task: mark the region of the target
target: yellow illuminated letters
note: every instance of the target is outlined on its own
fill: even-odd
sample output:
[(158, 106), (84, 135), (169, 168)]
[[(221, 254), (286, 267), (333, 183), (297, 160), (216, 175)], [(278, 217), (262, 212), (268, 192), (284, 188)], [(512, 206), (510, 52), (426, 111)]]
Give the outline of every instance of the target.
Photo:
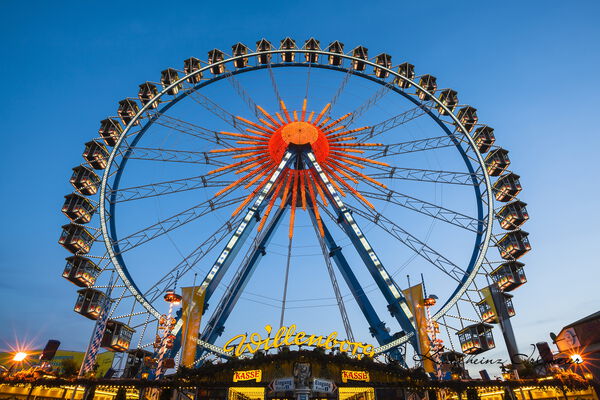
[(272, 339), (270, 336), (272, 329), (271, 325), (266, 325), (265, 330), (267, 335), (265, 339), (258, 333), (244, 334), (236, 335), (226, 342), (223, 348), (226, 352), (234, 352), (235, 356), (239, 356), (245, 353), (255, 354), (259, 349), (267, 350), (284, 346), (301, 345), (306, 345), (310, 347), (321, 347), (329, 350), (333, 349), (337, 349), (341, 352), (346, 352), (350, 353), (358, 358), (365, 356), (374, 357), (374, 348), (372, 345), (344, 340), (337, 340), (338, 332), (332, 332), (326, 337), (313, 335), (308, 335), (303, 331), (296, 332), (297, 328), (295, 324), (288, 327), (280, 327)]

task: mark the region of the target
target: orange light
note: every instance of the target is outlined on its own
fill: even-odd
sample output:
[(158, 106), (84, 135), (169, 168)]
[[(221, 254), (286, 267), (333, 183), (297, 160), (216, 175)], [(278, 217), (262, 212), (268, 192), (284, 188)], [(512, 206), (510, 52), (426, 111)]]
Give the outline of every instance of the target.
[(287, 124), (283, 127), (281, 131), (281, 135), (283, 139), (286, 143), (291, 143), (299, 145), (308, 144), (312, 144), (316, 142), (319, 136), (319, 130), (313, 125), (309, 123), (302, 121), (298, 121)]
[[(213, 170), (208, 174), (225, 173), (233, 173), (240, 176), (215, 192), (215, 197), (227, 195), (239, 188), (252, 190), (231, 214), (235, 216), (245, 208), (258, 194), (272, 177), (290, 144), (310, 147), (317, 161), (323, 169), (323, 174), (342, 197), (350, 195), (368, 207), (375, 208), (355, 186), (364, 183), (385, 188), (387, 187), (360, 170), (374, 165), (388, 167), (386, 163), (374, 160), (366, 154), (363, 158), (349, 153), (363, 154), (382, 145), (377, 143), (363, 143), (355, 133), (366, 131), (369, 127), (350, 129), (339, 123), (353, 114), (349, 113), (330, 122), (326, 114), (331, 105), (327, 104), (313, 121), (314, 112), (307, 113), (307, 99), (303, 99), (301, 111), (289, 110), (283, 101), (280, 101), (281, 113), (277, 113), (273, 116), (261, 107), (256, 107), (267, 119), (259, 118), (260, 124), (239, 116), (235, 118), (251, 128), (244, 129), (251, 134), (226, 132), (218, 132), (223, 140), (235, 140), (240, 147), (218, 148), (209, 151), (219, 157), (231, 156), (235, 162)], [(296, 208), (307, 209), (309, 200), (311, 208), (316, 209), (317, 193), (326, 207), (328, 191), (322, 178), (312, 170), (290, 165), (284, 169), (274, 183), (272, 197), (258, 227), (261, 232), (277, 197), (281, 199), (280, 208), (290, 206), (290, 225), (289, 236), (293, 236)], [(324, 233), (319, 215), (317, 221), (321, 235)]]
[(14, 355), (13, 360), (13, 361), (17, 362), (21, 362), (25, 360), (27, 358), (28, 354), (24, 352), (18, 352)]

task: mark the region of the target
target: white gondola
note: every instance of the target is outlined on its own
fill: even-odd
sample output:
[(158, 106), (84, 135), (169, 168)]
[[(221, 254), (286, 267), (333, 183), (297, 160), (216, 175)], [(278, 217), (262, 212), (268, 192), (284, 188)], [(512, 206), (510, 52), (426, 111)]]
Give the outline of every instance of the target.
[(96, 264), (86, 257), (76, 255), (66, 258), (66, 265), (63, 271), (63, 277), (76, 285), (80, 287), (88, 287), (94, 285), (97, 277), (101, 270)]
[[(297, 48), (294, 40), (288, 37), (280, 41), (280, 49), (283, 50), (293, 50)], [(281, 54), (282, 60), (285, 62), (294, 62), (295, 60), (295, 52), (293, 51), (286, 51), (282, 53)]]
[(115, 352), (123, 352), (128, 350), (135, 330), (122, 322), (114, 320), (108, 320), (106, 326), (101, 342), (102, 347)]
[(391, 55), (383, 53), (375, 56), (375, 63), (384, 68), (374, 67), (374, 73), (378, 78), (383, 79), (387, 78), (389, 76), (389, 72), (382, 68), (390, 69), (392, 65), (391, 59), (392, 59)]
[(244, 55), (248, 54), (249, 50), (247, 46), (246, 46), (242, 43), (236, 43), (236, 44), (232, 46), (232, 53), (234, 57), (242, 57), (240, 58), (236, 59), (233, 63), (236, 69), (237, 68), (245, 68), (248, 64), (248, 57), (243, 57)]
[[(208, 60), (209, 64), (214, 64), (219, 62), (224, 61), (224, 54), (220, 49), (214, 49), (208, 52)], [(225, 67), (224, 63), (220, 63), (222, 64), (214, 65), (209, 69), (213, 75), (217, 75), (221, 74), (225, 71)]]
[[(352, 50), (352, 56), (359, 59), (364, 60), (368, 60), (368, 49), (362, 46), (359, 46)], [(353, 60), (352, 63), (352, 68), (357, 71), (363, 71), (366, 69), (366, 65), (367, 64), (362, 61), (357, 60)]]
[(123, 131), (123, 129), (119, 122), (115, 119), (111, 118), (106, 119), (101, 121), (101, 125), (99, 130), (99, 134), (102, 138), (107, 146), (113, 147), (116, 143), (119, 137)]
[[(194, 57), (184, 60), (184, 72), (186, 76), (201, 69), (201, 64), (200, 60)], [(200, 82), (203, 76), (202, 71), (196, 74), (187, 78), (187, 82), (191, 84), (196, 84)]]
[(150, 102), (158, 95), (158, 90), (155, 84), (148, 82), (144, 83), (139, 85), (138, 97), (144, 106), (151, 103), (148, 108), (155, 109), (159, 106), (158, 102)]
[(102, 311), (102, 307), (104, 307), (107, 301), (106, 296), (104, 293), (98, 290), (90, 288), (78, 290), (78, 297), (74, 307), (74, 311), (90, 319), (95, 320), (99, 317)]
[[(338, 54), (343, 54), (344, 46), (344, 44), (338, 41), (333, 41), (335, 42), (330, 43), (327, 49), (328, 52)], [(328, 61), (329, 65), (338, 66), (342, 65), (343, 60), (341, 56), (333, 55), (329, 55), (328, 57)]]
[[(439, 99), (444, 106), (448, 108), (453, 113), (455, 109), (458, 104), (458, 98), (457, 91), (450, 89), (445, 89), (440, 92)], [(450, 115), (443, 107), (439, 106), (437, 111), (442, 115)]]
[(500, 252), (501, 257), (506, 260), (517, 260), (532, 249), (528, 239), (528, 233), (521, 230), (516, 231), (508, 232), (498, 241), (497, 246)]
[(492, 332), (493, 326), (485, 323), (479, 323), (477, 324), (470, 325), (458, 331), (457, 333), (461, 347), (461, 351), (466, 354), (479, 354), (495, 347), (495, 344)]
[(85, 224), (90, 222), (95, 211), (95, 207), (89, 199), (77, 193), (72, 193), (65, 196), (65, 201), (62, 208), (62, 212), (73, 222), (79, 224)]
[[(320, 50), (320, 42), (313, 38), (311, 38), (306, 41), (304, 45), (304, 49), (309, 50)], [(319, 55), (315, 53), (311, 53), (307, 52), (305, 54), (305, 61), (309, 63), (317, 63), (319, 58)]]
[[(264, 52), (271, 51), (273, 48), (272, 44), (267, 40), (265, 39), (260, 39), (262, 40), (256, 42), (257, 48), (256, 46), (256, 51), (260, 53), (260, 52)], [(257, 58), (258, 58), (259, 65), (260, 64), (266, 64), (270, 63), (272, 58), (272, 53), (267, 53), (269, 54), (259, 54)]]
[(104, 144), (102, 144), (96, 141), (91, 141), (86, 143), (85, 144), (85, 148), (82, 156), (94, 169), (101, 170), (106, 168), (109, 154)]
[[(177, 70), (172, 68), (168, 68), (168, 69), (161, 71), (161, 83), (164, 89), (172, 85), (179, 80), (179, 76)], [(176, 95), (182, 88), (182, 84), (178, 83), (167, 91), (167, 94), (172, 95)]]
[[(119, 102), (119, 106), (117, 112), (121, 120), (124, 125), (128, 125), (132, 121), (134, 117), (139, 111), (138, 104), (134, 100), (130, 99), (125, 99), (120, 101)], [(139, 119), (133, 124), (138, 125), (139, 123)]]

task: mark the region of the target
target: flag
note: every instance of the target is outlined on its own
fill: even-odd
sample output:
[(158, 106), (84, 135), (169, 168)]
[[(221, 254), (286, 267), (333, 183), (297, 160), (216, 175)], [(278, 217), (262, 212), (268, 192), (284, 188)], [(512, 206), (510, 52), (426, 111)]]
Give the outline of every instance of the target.
[(422, 284), (419, 284), (403, 290), (404, 295), (406, 298), (410, 309), (414, 316), (417, 332), (417, 337), (419, 345), (420, 354), (423, 361), (423, 367), (426, 372), (435, 372), (435, 367), (433, 362), (431, 359), (432, 355), (430, 353), (431, 349), (431, 345), (427, 330), (427, 321)]
[(199, 292), (197, 287), (182, 287), (182, 307), (183, 311), (182, 316), (182, 353), (181, 364), (189, 368), (194, 363), (196, 354), (197, 342), (204, 305), (205, 291)]

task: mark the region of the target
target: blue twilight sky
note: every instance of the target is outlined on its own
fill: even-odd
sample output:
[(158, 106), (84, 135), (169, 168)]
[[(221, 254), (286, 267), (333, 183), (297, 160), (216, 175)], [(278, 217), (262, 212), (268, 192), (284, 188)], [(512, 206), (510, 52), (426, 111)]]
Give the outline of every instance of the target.
[(478, 107), (480, 119), (494, 127), (499, 144), (509, 149), (514, 170), (520, 174), (524, 190), (520, 197), (527, 203), (531, 219), (526, 225), (534, 250), (524, 258), (529, 283), (514, 293), (517, 316), (512, 319), (522, 349), (540, 340), (548, 340), (548, 333), (599, 309), (597, 246), (599, 241), (598, 176), (597, 150), (600, 146), (597, 126), (600, 55), (599, 3), (590, 1), (568, 2), (548, 1), (502, 2), (502, 6), (482, 2), (326, 1), (283, 2), (123, 2), (0, 2), (3, 92), (0, 102), (4, 154), (0, 161), (2, 202), (0, 217), (4, 225), (0, 242), (0, 347), (6, 348), (18, 340), (42, 344), (49, 338), (61, 339), (64, 349), (83, 349), (92, 326), (71, 311), (75, 297), (74, 286), (60, 277), (66, 252), (56, 243), (64, 217), (60, 212), (63, 196), (71, 190), (68, 180), (71, 167), (81, 162), (82, 144), (95, 136), (99, 120), (115, 112), (117, 100), (137, 94), (137, 85), (146, 80), (158, 80), (159, 72), (169, 66), (178, 66), (191, 55), (206, 60), (206, 52), (214, 47), (227, 49), (238, 40), (250, 45), (263, 36), (275, 42), (288, 35), (300, 42), (314, 35), (323, 45), (337, 39), (347, 44), (347, 50), (362, 43), (374, 54), (384, 51), (416, 65), (418, 73), (429, 72), (445, 85), (458, 90), (462, 101)]

